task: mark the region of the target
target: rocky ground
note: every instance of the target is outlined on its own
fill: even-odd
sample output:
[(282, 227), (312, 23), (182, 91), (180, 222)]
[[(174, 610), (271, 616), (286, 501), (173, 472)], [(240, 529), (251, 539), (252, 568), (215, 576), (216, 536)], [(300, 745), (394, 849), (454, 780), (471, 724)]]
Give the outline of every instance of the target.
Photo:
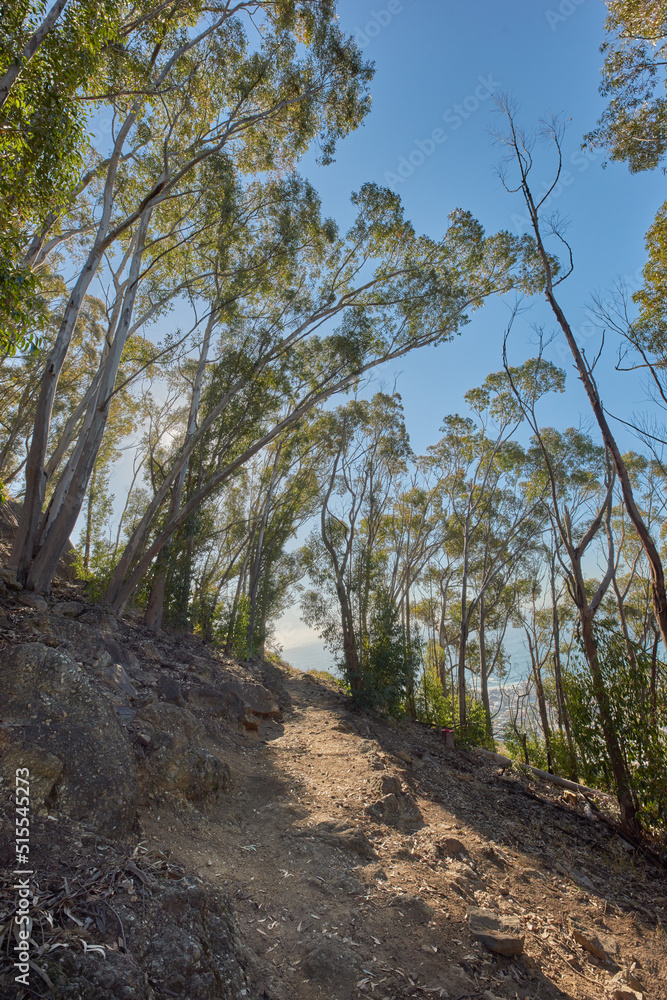
[[(74, 584), (62, 583), (48, 603), (11, 587), (0, 587), (0, 797), (2, 801), (0, 927), (3, 998), (179, 1000), (350, 1000), (354, 998), (576, 998), (667, 998), (667, 873), (659, 858), (628, 843), (604, 819), (615, 820), (610, 801), (601, 795), (596, 805), (502, 767), (477, 752), (451, 748), (432, 730), (352, 713), (336, 686), (272, 663), (235, 664), (192, 637), (149, 633), (131, 619), (119, 622), (105, 609), (87, 604)], [(31, 775), (32, 965), (27, 989), (14, 981), (11, 965), (15, 931), (13, 787), (18, 766), (29, 766)]]

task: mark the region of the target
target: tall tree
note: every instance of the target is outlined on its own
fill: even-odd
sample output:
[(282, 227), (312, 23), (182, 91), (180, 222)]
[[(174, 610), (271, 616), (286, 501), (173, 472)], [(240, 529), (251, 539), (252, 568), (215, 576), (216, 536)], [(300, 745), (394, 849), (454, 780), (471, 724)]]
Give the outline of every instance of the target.
[[(83, 257), (83, 266), (74, 284), (42, 378), (26, 471), (26, 495), (12, 561), (20, 579), (33, 588), (48, 589), (54, 553), (34, 564), (46, 484), (45, 461), (51, 415), (58, 382), (83, 298), (108, 251), (120, 242), (130, 240), (129, 274), (106, 367), (93, 405), (102, 417), (132, 317), (142, 263), (153, 215), (169, 211), (169, 201), (188, 195), (187, 178), (213, 157), (228, 153), (241, 170), (260, 170), (291, 163), (319, 136), (325, 160), (331, 157), (337, 139), (360, 123), (368, 107), (364, 89), (371, 74), (353, 43), (343, 37), (335, 21), (335, 7), (327, 0), (310, 3), (293, 1), (277, 7), (272, 3), (219, 4), (185, 33), (172, 26), (154, 41), (148, 36), (136, 47), (130, 73), (115, 96), (116, 118), (111, 153), (82, 187), (86, 188), (98, 174), (103, 186), (99, 207)], [(104, 422), (90, 414), (96, 425), (82, 468), (76, 473), (75, 493), (85, 490), (85, 478), (90, 475), (90, 456), (98, 449)], [(257, 17), (263, 22), (259, 48), (251, 42), (246, 28)], [(52, 243), (43, 232), (30, 252), (37, 262)], [(134, 171), (132, 184), (128, 186), (128, 171)]]

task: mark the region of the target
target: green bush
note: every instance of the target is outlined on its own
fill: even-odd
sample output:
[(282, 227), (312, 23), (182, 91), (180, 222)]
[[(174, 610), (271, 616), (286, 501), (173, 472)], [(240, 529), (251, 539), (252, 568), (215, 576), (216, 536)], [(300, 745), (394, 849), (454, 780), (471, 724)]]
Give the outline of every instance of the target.
[[(420, 642), (414, 637), (409, 639), (401, 620), (400, 611), (384, 591), (375, 593), (369, 624), (369, 633), (362, 652), (361, 687), (351, 692), (356, 703), (362, 707), (379, 709), (394, 717), (405, 715), (409, 700), (413, 695), (414, 679), (420, 656)], [(349, 683), (350, 677), (344, 679)]]
[(416, 693), (415, 701), (418, 720), (430, 724), (455, 729), (457, 745), (465, 747), (482, 747), (493, 750), (495, 746), (493, 739), (488, 736), (486, 725), (486, 716), (483, 703), (469, 695), (466, 700), (468, 724), (464, 729), (456, 724), (451, 695), (445, 695), (438, 673), (433, 663), (426, 663)]
[[(613, 725), (630, 774), (631, 786), (641, 822), (645, 829), (658, 832), (667, 830), (667, 796), (665, 792), (665, 776), (667, 772), (667, 706), (660, 666), (654, 679), (651, 657), (639, 647), (633, 648), (634, 663), (630, 659), (624, 638), (616, 632), (612, 620), (602, 620), (595, 627), (595, 638)], [(580, 763), (579, 773), (582, 781), (598, 787), (613, 788), (613, 781), (589, 669), (581, 649), (572, 659), (565, 683), (573, 735)]]

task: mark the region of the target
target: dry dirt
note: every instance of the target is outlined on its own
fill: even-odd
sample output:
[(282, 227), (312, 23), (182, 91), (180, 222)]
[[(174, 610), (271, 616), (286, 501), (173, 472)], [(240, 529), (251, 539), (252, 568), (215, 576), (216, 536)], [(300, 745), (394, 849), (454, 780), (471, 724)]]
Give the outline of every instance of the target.
[[(243, 940), (258, 955), (260, 972), (248, 994), (287, 1000), (349, 1000), (365, 994), (380, 999), (415, 997), (577, 998), (599, 1000), (618, 969), (632, 969), (647, 998), (667, 998), (667, 882), (664, 871), (641, 858), (605, 825), (587, 818), (549, 787), (533, 785), (470, 752), (445, 748), (435, 732), (349, 714), (345, 700), (332, 686), (292, 671), (285, 680), (290, 702), (281, 722), (263, 721), (257, 733), (221, 731), (214, 742), (233, 772), (234, 786), (219, 814), (195, 825), (155, 804), (140, 814), (145, 840), (235, 899)], [(516, 960), (494, 956), (473, 940), (466, 923), (469, 905), (486, 906), (521, 918), (526, 936), (524, 955)], [(614, 958), (602, 962), (576, 943), (570, 931), (572, 918), (604, 938)], [(380, 821), (365, 810), (383, 796), (383, 788), (401, 787), (398, 812)], [(409, 796), (413, 796), (423, 819), (416, 822)]]
[[(621, 1000), (667, 1000), (667, 872), (663, 863), (628, 844), (581, 799), (501, 767), (478, 752), (449, 748), (432, 729), (350, 712), (349, 702), (334, 685), (280, 664), (230, 664), (193, 637), (157, 636), (161, 665), (145, 657), (148, 634), (138, 621), (113, 624), (116, 645), (136, 652), (130, 672), (140, 691), (137, 718), (127, 724), (127, 736), (142, 759), (142, 703), (167, 719), (186, 717), (204, 733), (201, 748), (230, 768), (232, 787), (203, 806), (144, 788), (135, 828), (121, 840), (110, 840), (54, 812), (34, 816), (34, 860), (43, 911), (36, 960), (53, 972), (53, 988), (34, 975), (28, 996), (104, 1000), (113, 996), (196, 999), (190, 982), (197, 982), (196, 1000), (336, 1000), (426, 998)], [(280, 718), (262, 718), (255, 731), (194, 704), (185, 683), (214, 682), (221, 667), (269, 689), (281, 708)], [(0, 592), (0, 648), (38, 639), (59, 647), (63, 621), (57, 615), (17, 605), (15, 594)], [(495, 956), (474, 940), (467, 922), (469, 907), (483, 906), (520, 919), (526, 947), (518, 959)], [(3, 908), (11, 920), (11, 874), (0, 887), (0, 942), (3, 937)], [(597, 958), (576, 941), (573, 930), (603, 943), (607, 957)], [(92, 636), (103, 613), (90, 608), (83, 617)], [(0, 853), (10, 857), (11, 816), (0, 839)], [(0, 976), (0, 997), (12, 1000), (20, 994)], [(63, 585), (61, 599), (80, 596), (78, 588)], [(600, 797), (597, 804), (613, 819), (610, 800)], [(5, 933), (2, 958), (9, 957), (9, 939)], [(633, 989), (619, 980), (629, 973)]]

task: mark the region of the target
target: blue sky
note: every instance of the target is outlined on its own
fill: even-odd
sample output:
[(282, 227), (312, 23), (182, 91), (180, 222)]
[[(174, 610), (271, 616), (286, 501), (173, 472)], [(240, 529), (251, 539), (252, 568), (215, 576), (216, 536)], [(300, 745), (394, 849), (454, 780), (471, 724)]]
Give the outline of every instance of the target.
[[(320, 192), (325, 210), (343, 225), (352, 218), (348, 195), (368, 180), (396, 189), (415, 228), (437, 238), (446, 229), (448, 213), (458, 206), (470, 210), (488, 230), (526, 231), (522, 201), (505, 193), (495, 170), (502, 155), (490, 132), (499, 123), (491, 93), (509, 93), (519, 105), (519, 118), (530, 129), (552, 113), (568, 119), (564, 147), (566, 175), (550, 206), (569, 222), (567, 236), (573, 247), (576, 271), (559, 292), (571, 324), (592, 358), (597, 352), (600, 336), (587, 321), (586, 309), (594, 292), (604, 293), (620, 275), (636, 289), (645, 259), (644, 235), (665, 195), (661, 173), (631, 175), (624, 164), (605, 164), (603, 150), (581, 151), (584, 134), (593, 128), (605, 105), (599, 90), (605, 4), (600, 0), (391, 0), (339, 0), (340, 26), (356, 36), (367, 58), (375, 61), (372, 110), (363, 126), (339, 145), (336, 163), (321, 169), (311, 155), (300, 167)], [(436, 440), (444, 414), (465, 410), (464, 392), (501, 367), (502, 336), (509, 316), (509, 307), (498, 300), (479, 311), (455, 342), (417, 353), (379, 371), (378, 378), (391, 386), (397, 376), (413, 447), (419, 453)], [(604, 396), (624, 416), (646, 409), (641, 383), (614, 369), (616, 345), (612, 337), (596, 372)], [(591, 426), (589, 407), (576, 378), (570, 374), (566, 394), (544, 402), (539, 412), (543, 424)], [(509, 357), (516, 364), (535, 353), (533, 323), (543, 323), (547, 334), (554, 329), (553, 318), (537, 298), (514, 326)], [(287, 659), (304, 666), (309, 656), (321, 668), (329, 658), (316, 644), (292, 655), (293, 648), (314, 640), (295, 612), (287, 615), (279, 630)], [(533, 183), (538, 190), (551, 179), (553, 159), (546, 150), (537, 157)], [(571, 371), (571, 362), (561, 339), (554, 340), (546, 355)], [(637, 443), (618, 425), (618, 438), (627, 449)]]
[[(407, 216), (418, 229), (436, 238), (445, 231), (448, 213), (458, 206), (471, 210), (488, 230), (526, 231), (522, 201), (505, 193), (495, 170), (502, 153), (489, 132), (498, 122), (491, 91), (511, 93), (520, 107), (520, 119), (530, 128), (552, 112), (569, 119), (564, 144), (566, 175), (550, 206), (569, 221), (568, 237), (574, 247), (576, 270), (560, 293), (571, 323), (587, 342), (599, 343), (586, 323), (585, 309), (593, 292), (608, 289), (619, 274), (638, 282), (644, 260), (644, 235), (665, 193), (661, 174), (631, 175), (624, 164), (604, 164), (602, 150), (581, 151), (584, 133), (593, 128), (605, 103), (598, 92), (605, 5), (601, 0), (445, 0), (339, 1), (341, 27), (357, 36), (366, 57), (375, 61), (372, 110), (364, 125), (340, 144), (335, 164), (319, 169), (312, 155), (300, 166), (321, 193), (325, 210), (343, 225), (351, 218), (349, 195), (366, 180), (388, 185), (402, 196)], [(477, 314), (455, 343), (419, 353), (382, 370), (380, 377), (392, 384), (397, 373), (414, 448), (422, 450), (435, 439), (443, 415), (463, 406), (462, 393), (501, 366), (502, 333), (508, 318), (508, 307), (497, 301)], [(543, 322), (548, 332), (555, 324), (537, 299), (514, 330), (511, 351), (516, 362), (531, 354), (532, 322)], [(544, 406), (544, 422), (576, 421), (575, 411), (588, 420), (587, 403), (572, 378), (567, 398)], [(624, 394), (629, 412), (641, 405), (642, 393), (627, 375), (614, 374), (611, 351), (601, 376), (603, 390)], [(535, 166), (534, 179), (537, 190), (550, 180), (553, 160), (546, 150)], [(567, 361), (567, 355), (555, 343), (548, 353), (553, 361)], [(438, 143), (431, 138), (439, 128)]]

